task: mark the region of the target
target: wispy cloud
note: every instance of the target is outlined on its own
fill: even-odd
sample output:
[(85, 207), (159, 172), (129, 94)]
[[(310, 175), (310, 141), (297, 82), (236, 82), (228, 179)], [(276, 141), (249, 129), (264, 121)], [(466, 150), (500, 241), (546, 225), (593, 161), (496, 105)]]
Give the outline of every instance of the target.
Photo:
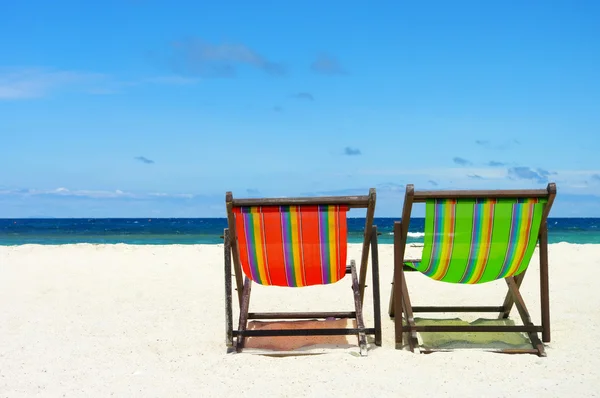
[(116, 217), (139, 218), (170, 217), (174, 218), (189, 217), (221, 217), (225, 216), (224, 206), (222, 206), (223, 194), (195, 194), (158, 192), (150, 193), (135, 193), (116, 190), (109, 191), (63, 190), (35, 190), (31, 189), (18, 192), (4, 192), (0, 189), (0, 218), (62, 217), (75, 218), (107, 218)]
[(311, 93), (305, 92), (298, 92), (300, 93), (293, 94), (291, 97), (296, 99), (303, 100), (314, 101), (314, 97)]
[[(526, 181), (545, 184), (551, 181), (557, 183), (563, 193), (582, 193), (582, 189), (587, 193), (592, 193), (600, 195), (600, 179), (591, 178), (594, 174), (600, 176), (600, 170), (594, 169), (581, 169), (577, 170), (567, 169), (552, 169), (523, 167), (517, 168), (512, 166), (506, 167), (493, 167), (456, 166), (455, 165), (443, 167), (409, 168), (383, 168), (365, 166), (353, 171), (353, 175), (350, 181), (398, 181), (404, 183), (412, 183), (416, 185), (430, 185), (431, 181), (436, 182), (443, 187), (459, 189), (472, 189), (474, 183), (483, 188), (496, 189), (521, 189)], [(331, 173), (332, 177), (346, 177), (343, 173)], [(469, 175), (479, 175), (483, 180), (471, 179)], [(585, 180), (589, 183), (585, 186)]]
[(141, 199), (164, 198), (171, 198), (188, 199), (196, 197), (196, 195), (185, 193), (163, 193), (159, 192), (139, 193), (129, 192), (117, 189), (115, 190), (87, 190), (83, 189), (77, 190), (73, 190), (63, 187), (52, 189), (8, 189), (0, 190), (0, 196), (14, 196), (23, 197), (42, 196), (65, 197), (99, 199), (113, 199), (120, 198)]
[(506, 163), (501, 162), (491, 160), (493, 161), (488, 162), (488, 166), (493, 167), (501, 167), (506, 165)]
[(399, 184), (391, 182), (386, 182), (388, 183), (383, 183), (377, 184), (376, 188), (379, 190), (380, 189), (386, 191), (393, 192), (400, 191), (404, 191), (405, 189), (405, 185), (403, 184)]
[(405, 189), (405, 185), (391, 182), (387, 183), (381, 183), (374, 186), (365, 186), (358, 188), (333, 189), (329, 190), (324, 190), (313, 192), (307, 192), (301, 193), (301, 196), (337, 196), (341, 195), (345, 196), (358, 195), (368, 195), (370, 188), (375, 188), (379, 198), (381, 194), (386, 195), (392, 195), (392, 197), (397, 197), (399, 193), (404, 193)]
[(6, 190), (0, 191), (0, 195), (10, 195), (27, 197), (28, 196), (58, 196), (62, 197), (66, 196), (75, 197), (104, 198), (131, 197), (135, 195), (119, 190), (108, 191), (106, 190), (70, 190), (64, 187), (60, 187), (55, 189), (24, 189)]
[(542, 176), (547, 178), (551, 175), (555, 175), (558, 173), (554, 172), (551, 172), (547, 170), (539, 168), (535, 169), (537, 170), (538, 174), (542, 175)]
[(270, 60), (244, 44), (234, 43), (227, 43), (213, 44), (198, 38), (194, 38), (173, 43), (174, 56), (171, 61), (173, 69), (178, 73), (209, 77), (236, 77), (237, 69), (242, 65), (256, 68), (270, 75), (279, 76), (286, 74), (286, 69), (284, 65)]
[(311, 69), (315, 72), (328, 75), (338, 75), (347, 73), (344, 68), (343, 68), (336, 58), (330, 55), (322, 53), (318, 55), (316, 59), (311, 65)]
[(369, 192), (369, 188), (346, 188), (348, 189), (343, 189), (329, 190), (313, 192), (304, 192), (299, 196), (346, 196), (363, 195), (367, 195)]
[(430, 179), (435, 181), (444, 180), (465, 179), (465, 174), (476, 174), (488, 179), (506, 179), (506, 169), (483, 167), (471, 167), (458, 166), (454, 167), (426, 168), (372, 169), (362, 169), (356, 173), (360, 175), (379, 176), (403, 176), (402, 179), (420, 177), (426, 180)]
[(67, 70), (63, 71), (40, 68), (2, 68), (0, 71), (0, 100), (9, 100), (39, 98), (49, 94), (59, 89), (88, 92), (106, 83), (108, 79), (107, 75), (96, 73), (87, 73)]
[[(181, 76), (175, 75), (167, 75), (165, 76), (159, 76), (142, 79), (139, 83), (146, 83), (166, 85), (185, 86), (189, 85), (193, 85), (198, 83), (202, 80), (200, 78), (188, 77)], [(131, 84), (136, 84), (135, 82)]]
[(73, 92), (96, 95), (104, 95), (120, 93), (129, 88), (151, 84), (160, 85), (171, 85), (180, 86), (196, 84), (201, 80), (196, 78), (173, 75), (160, 76), (141, 78), (137, 80), (119, 80), (109, 74), (68, 70), (59, 70), (37, 67), (27, 67), (25, 68), (0, 68), (0, 100), (19, 100), (41, 98), (59, 92)]
[(521, 143), (516, 139), (504, 141), (499, 143), (488, 140), (479, 139), (474, 142), (478, 145), (484, 147), (488, 149), (501, 150), (505, 150)]
[(357, 148), (349, 147), (345, 147), (344, 151), (344, 155), (350, 156), (354, 156), (361, 155), (361, 150)]
[(439, 185), (436, 181), (432, 180), (428, 180), (428, 183), (434, 186), (438, 186)]
[(198, 195), (191, 194), (187, 193), (169, 193), (155, 192), (151, 192), (153, 193), (143, 194), (131, 194), (135, 197), (140, 198), (148, 197), (153, 198), (151, 197), (172, 198), (178, 198), (189, 199), (198, 197)]
[(143, 156), (138, 156), (134, 158), (134, 159), (140, 162), (147, 164), (153, 164), (155, 163), (154, 160), (147, 158)]
[(550, 175), (556, 174), (555, 172), (551, 172), (540, 168), (534, 169), (527, 167), (520, 166), (518, 167), (513, 167), (508, 169), (508, 174), (509, 178), (516, 179), (532, 180), (541, 183), (547, 183)]
[(479, 180), (483, 180), (484, 178), (482, 176), (475, 174), (471, 174), (466, 176), (470, 179)]
[[(188, 193), (146, 192), (132, 192), (120, 190), (71, 190), (66, 188), (46, 189), (13, 189), (6, 187), (0, 187), (0, 218), (7, 217), (131, 217), (224, 217), (223, 193), (192, 194)], [(600, 217), (598, 205), (600, 198), (600, 193), (570, 194), (561, 189), (561, 194), (557, 197), (553, 210), (554, 217)], [(377, 213), (379, 217), (398, 217), (401, 211), (401, 200), (403, 193), (393, 184), (388, 187), (385, 183), (376, 185), (378, 196)], [(333, 188), (319, 192), (310, 192), (299, 196), (334, 195), (367, 195), (370, 184), (360, 184), (359, 188), (337, 189)], [(415, 217), (424, 217), (424, 207), (419, 206), (415, 211)], [(352, 217), (365, 216), (357, 214), (362, 210), (353, 210)], [(240, 188), (238, 191), (249, 193), (254, 191)], [(437, 186), (436, 182), (431, 179), (430, 184)], [(297, 193), (287, 192), (292, 196), (298, 196)], [(277, 196), (285, 192), (278, 189)], [(498, 188), (495, 182), (490, 188)], [(411, 181), (420, 185), (419, 181)]]
[(468, 160), (460, 157), (454, 157), (453, 160), (454, 163), (461, 166), (465, 166), (473, 164)]

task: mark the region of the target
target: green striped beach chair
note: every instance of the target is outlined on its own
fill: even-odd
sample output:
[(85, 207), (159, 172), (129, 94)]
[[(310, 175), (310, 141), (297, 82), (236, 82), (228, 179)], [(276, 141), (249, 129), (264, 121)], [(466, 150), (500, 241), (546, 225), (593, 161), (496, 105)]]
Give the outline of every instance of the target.
[[(458, 332), (526, 332), (533, 348), (497, 349), (493, 351), (508, 353), (530, 353), (545, 356), (543, 342), (550, 342), (550, 326), (547, 237), (547, 218), (556, 194), (556, 185), (550, 182), (546, 189), (533, 190), (445, 191), (415, 191), (413, 185), (407, 185), (401, 221), (394, 224), (394, 272), (393, 287), (390, 298), (389, 315), (395, 318), (395, 341), (397, 349), (403, 347), (404, 336), (411, 351), (432, 352), (440, 349), (419, 349), (417, 333), (437, 332), (441, 333)], [(444, 306), (413, 306), (410, 299), (404, 271), (419, 271), (433, 280), (457, 284), (479, 284), (504, 279), (508, 286), (508, 292), (502, 306), (472, 306), (468, 307)], [(514, 304), (524, 325), (418, 325), (413, 315), (417, 312), (499, 312), (499, 320), (508, 318)], [(541, 326), (534, 325), (519, 289), (538, 242), (539, 244), (541, 313)], [(411, 212), (413, 203), (425, 203), (426, 209), (424, 245), (421, 259), (413, 260), (405, 258), (405, 252)], [(396, 309), (401, 309), (401, 315), (395, 316)], [(538, 332), (542, 332), (542, 342), (538, 336)]]

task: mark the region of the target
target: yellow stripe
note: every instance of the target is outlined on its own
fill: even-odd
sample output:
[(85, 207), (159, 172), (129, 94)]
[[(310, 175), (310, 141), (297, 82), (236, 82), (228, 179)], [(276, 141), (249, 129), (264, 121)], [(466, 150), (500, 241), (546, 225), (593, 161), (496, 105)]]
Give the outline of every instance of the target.
[(302, 267), (300, 253), (301, 247), (300, 243), (299, 228), (299, 214), (297, 206), (290, 206), (290, 213), (291, 235), (292, 247), (293, 253), (293, 266), (294, 272), (298, 287), (304, 286), (304, 280), (302, 271)]
[(491, 212), (492, 206), (490, 203), (486, 203), (482, 212), (483, 221), (482, 226), (482, 235), (478, 238), (480, 238), (480, 247), (476, 252), (477, 258), (472, 278), (466, 283), (477, 283), (481, 277), (483, 273), (483, 269), (488, 259), (487, 257), (489, 246), (491, 243), (491, 237), (490, 239), (491, 230), (489, 230), (492, 218)]
[(264, 283), (267, 283), (266, 272), (265, 261), (263, 253), (263, 247), (261, 215), (258, 211), (253, 211), (251, 215), (253, 222), (253, 233), (255, 241), (255, 247), (257, 262), (257, 266), (260, 280)]
[[(517, 240), (517, 246), (515, 252), (515, 256), (513, 257), (511, 266), (509, 268), (507, 275), (513, 275), (516, 271), (520, 265), (519, 259), (523, 259), (523, 255), (526, 250), (528, 242), (527, 243), (528, 234), (531, 228), (527, 228), (528, 224), (532, 224), (530, 222), (524, 223), (521, 220), (521, 226)], [(533, 211), (533, 207), (529, 199), (528, 202), (523, 204), (522, 220), (529, 220)]]
[(441, 279), (446, 272), (450, 258), (450, 251), (452, 247), (451, 242), (453, 238), (450, 237), (452, 223), (449, 216), (451, 213), (452, 206), (449, 202), (444, 206), (446, 206), (445, 219), (445, 223), (443, 233), (446, 238), (441, 241), (444, 243), (440, 255), (440, 264), (434, 275), (431, 277), (434, 279)]
[(331, 207), (332, 210), (328, 209), (328, 226), (329, 236), (327, 237), (328, 241), (327, 243), (329, 247), (330, 253), (329, 262), (330, 260), (330, 277), (333, 282), (337, 279), (337, 239), (337, 212), (331, 211), (337, 208)]

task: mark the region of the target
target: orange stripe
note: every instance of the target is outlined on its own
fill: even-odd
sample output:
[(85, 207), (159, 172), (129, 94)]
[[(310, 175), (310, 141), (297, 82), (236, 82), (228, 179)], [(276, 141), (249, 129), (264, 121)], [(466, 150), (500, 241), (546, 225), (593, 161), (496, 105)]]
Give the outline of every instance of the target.
[(253, 279), (252, 276), (249, 265), (248, 256), (248, 250), (245, 233), (244, 232), (245, 228), (243, 219), (243, 215), (239, 209), (235, 209), (234, 215), (236, 228), (237, 241), (238, 250), (244, 274)]
[(261, 210), (260, 217), (260, 228), (262, 243), (261, 247), (263, 259), (264, 268), (266, 277), (265, 279), (266, 283), (270, 285), (273, 284), (271, 279), (270, 270), (270, 266), (268, 252), (267, 247), (268, 241), (266, 240), (265, 219), (265, 215)]
[(319, 223), (317, 207), (315, 206), (307, 206), (302, 208), (301, 214), (302, 224), (302, 229), (301, 233), (304, 258), (303, 258), (306, 282), (307, 285), (322, 284), (321, 265), (319, 242)]
[(267, 261), (270, 280), (271, 284), (280, 286), (283, 285), (288, 285), (285, 269), (284, 255), (282, 241), (280, 210), (276, 208), (263, 208), (264, 226), (264, 237), (266, 244)]

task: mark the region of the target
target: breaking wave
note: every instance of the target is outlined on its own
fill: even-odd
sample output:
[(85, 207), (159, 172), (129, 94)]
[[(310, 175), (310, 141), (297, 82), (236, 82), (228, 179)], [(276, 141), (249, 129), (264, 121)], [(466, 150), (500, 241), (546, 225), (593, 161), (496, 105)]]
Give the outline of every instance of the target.
[[(408, 232), (407, 235), (408, 237), (417, 238), (424, 237), (424, 232)], [(393, 232), (390, 232), (389, 235), (393, 235)]]

